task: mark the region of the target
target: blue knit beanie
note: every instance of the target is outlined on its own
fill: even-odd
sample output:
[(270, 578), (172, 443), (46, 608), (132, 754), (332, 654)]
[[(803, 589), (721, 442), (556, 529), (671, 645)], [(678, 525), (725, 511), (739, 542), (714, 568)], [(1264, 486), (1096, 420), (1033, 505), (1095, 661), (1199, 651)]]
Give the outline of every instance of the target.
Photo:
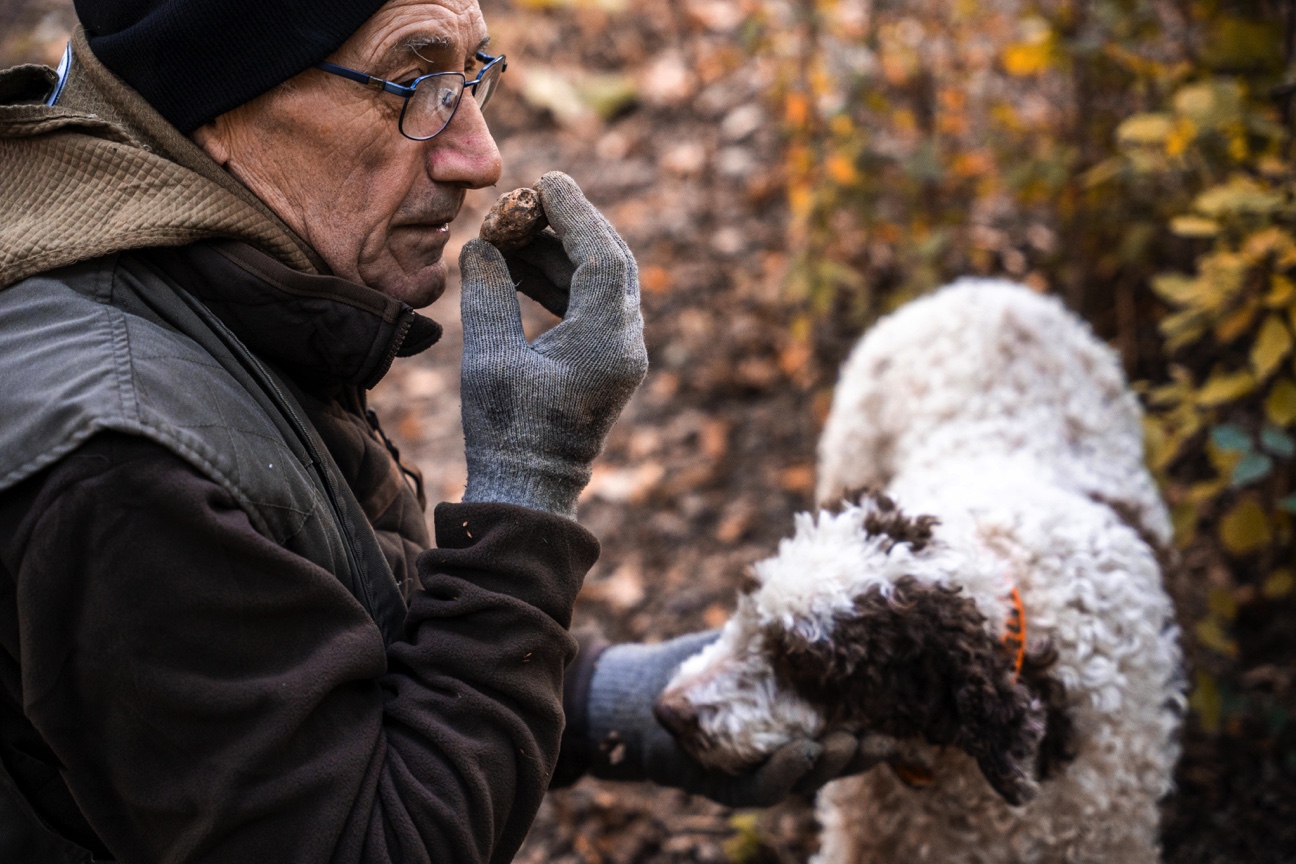
[(164, 117), (186, 135), (222, 113), (243, 104), (326, 58), (345, 42), (386, 0), (74, 0), (76, 12), (85, 30), (91, 50), (102, 63), (142, 95)]

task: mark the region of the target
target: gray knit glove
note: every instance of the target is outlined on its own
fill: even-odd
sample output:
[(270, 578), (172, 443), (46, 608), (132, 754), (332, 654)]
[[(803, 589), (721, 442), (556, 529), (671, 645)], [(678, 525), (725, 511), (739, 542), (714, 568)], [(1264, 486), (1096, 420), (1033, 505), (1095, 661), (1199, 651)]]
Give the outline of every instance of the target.
[(464, 501), (513, 503), (574, 518), (577, 498), (589, 479), (591, 462), (601, 450), (606, 433), (646, 373), (647, 357), (642, 335), (637, 265), (625, 243), (567, 175), (555, 171), (543, 176), (537, 186), (549, 222), (571, 266), (569, 285), (549, 285), (550, 290), (568, 295), (564, 320), (529, 344), (523, 330), (515, 285), (502, 254), (483, 240), (468, 241), (461, 254), (464, 349), (461, 372), (462, 411), (468, 472)]
[(598, 778), (617, 780), (644, 780), (698, 794), (730, 807), (769, 807), (794, 793), (809, 794), (836, 777), (865, 770), (880, 761), (865, 742), (846, 732), (830, 733), (818, 741), (803, 739), (787, 743), (756, 768), (737, 776), (705, 768), (685, 752), (654, 716), (653, 705), (682, 662), (716, 639), (719, 630), (687, 635), (658, 645), (628, 644), (609, 647), (598, 657), (587, 696), (587, 733), (596, 747), (589, 773)]

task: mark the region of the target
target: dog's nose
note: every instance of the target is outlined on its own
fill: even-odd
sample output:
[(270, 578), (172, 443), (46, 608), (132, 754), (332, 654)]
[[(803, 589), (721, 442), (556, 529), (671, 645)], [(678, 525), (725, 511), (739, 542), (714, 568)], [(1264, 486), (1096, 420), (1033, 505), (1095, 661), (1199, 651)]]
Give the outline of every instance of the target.
[(658, 722), (680, 741), (688, 740), (696, 734), (699, 728), (697, 713), (687, 701), (676, 694), (666, 693), (654, 703), (653, 712)]

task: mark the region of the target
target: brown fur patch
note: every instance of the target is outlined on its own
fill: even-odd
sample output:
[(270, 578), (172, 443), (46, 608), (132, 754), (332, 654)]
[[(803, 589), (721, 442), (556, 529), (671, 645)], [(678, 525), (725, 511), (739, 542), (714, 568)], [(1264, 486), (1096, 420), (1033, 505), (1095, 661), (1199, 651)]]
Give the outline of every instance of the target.
[(1013, 662), (996, 639), (986, 632), (985, 621), (972, 600), (955, 591), (920, 583), (909, 576), (896, 581), (888, 598), (877, 587), (856, 598), (853, 613), (836, 619), (831, 641), (810, 642), (793, 631), (773, 630), (765, 635), (777, 674), (803, 697), (825, 709), (833, 721), (858, 723), (869, 729), (899, 738), (922, 738), (933, 745), (955, 745), (974, 757), (989, 783), (1011, 804), (1021, 803), (1033, 792), (1032, 769), (1044, 730), (1045, 710), (1026, 684), (1013, 682)]
[(1151, 532), (1144, 523), (1141, 515), (1135, 507), (1128, 503), (1109, 498), (1092, 491), (1088, 496), (1090, 500), (1109, 508), (1124, 525), (1136, 533), (1141, 541), (1151, 550), (1156, 561), (1163, 574), (1171, 572), (1178, 564), (1178, 556), (1176, 550), (1158, 543)]
[(1065, 685), (1048, 674), (1058, 659), (1057, 651), (1050, 643), (1034, 651), (1028, 651), (1024, 659), (1019, 678), (1033, 693), (1045, 710), (1045, 732), (1039, 746), (1036, 764), (1036, 778), (1046, 780), (1059, 774), (1076, 757), (1074, 724), (1068, 712)]
[(832, 505), (823, 509), (834, 514), (841, 514), (847, 507), (863, 503), (865, 499), (872, 499), (875, 508), (867, 514), (863, 523), (864, 530), (871, 535), (883, 535), (889, 538), (892, 546), (898, 543), (907, 543), (916, 552), (925, 548), (932, 538), (933, 528), (940, 523), (936, 517), (928, 515), (913, 517), (906, 515), (891, 498), (883, 493), (865, 487), (847, 492), (842, 498)]
[(847, 490), (830, 504), (826, 505), (821, 508), (832, 514), (837, 515), (845, 511), (847, 507), (858, 505), (863, 498), (873, 494), (870, 487), (858, 487)]

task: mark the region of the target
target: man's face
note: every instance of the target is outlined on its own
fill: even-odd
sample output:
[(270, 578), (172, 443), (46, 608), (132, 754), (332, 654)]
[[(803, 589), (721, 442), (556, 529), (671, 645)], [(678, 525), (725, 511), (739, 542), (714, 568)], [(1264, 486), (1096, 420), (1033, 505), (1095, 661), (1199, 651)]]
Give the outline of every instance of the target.
[[(335, 274), (364, 284), (418, 308), (432, 303), (444, 290), (447, 268), (442, 256), (449, 234), (449, 222), (457, 215), (467, 190), (496, 184), (501, 170), (501, 158), (476, 102), (467, 89), (450, 124), (437, 136), (421, 143), (404, 138), (397, 129), (402, 99), (313, 68), (194, 132), (194, 140), (254, 192), (321, 255)], [(481, 65), (474, 56), (487, 40), (486, 26), (477, 0), (389, 0), (328, 60), (400, 84), (431, 71), (464, 71), (471, 81)]]

